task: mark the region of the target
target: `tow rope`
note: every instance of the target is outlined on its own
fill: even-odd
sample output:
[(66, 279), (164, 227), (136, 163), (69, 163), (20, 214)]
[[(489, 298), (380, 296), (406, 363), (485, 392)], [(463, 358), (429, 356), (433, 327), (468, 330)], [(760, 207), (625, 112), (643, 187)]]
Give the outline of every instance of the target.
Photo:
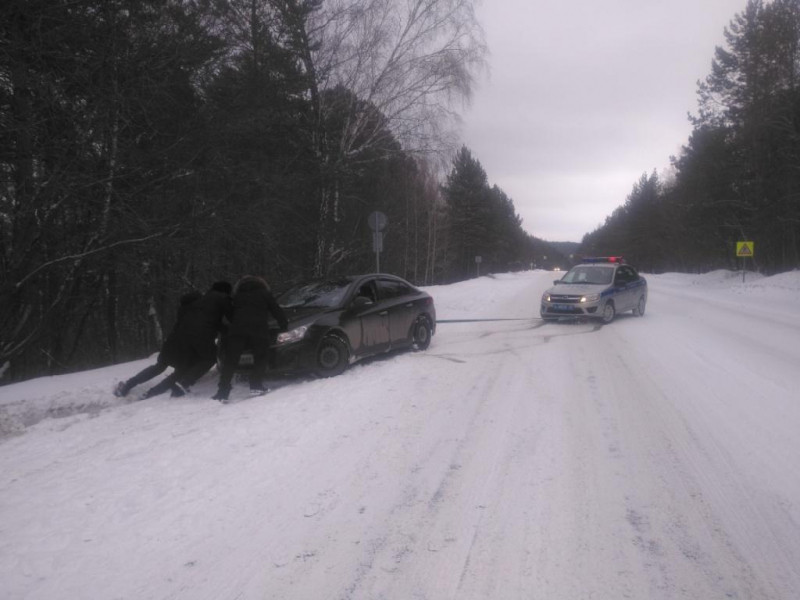
[(437, 324), (442, 323), (457, 323), (480, 322), (507, 321), (522, 321), (541, 320), (541, 318), (532, 317), (528, 318), (495, 318), (473, 319), (437, 319)]

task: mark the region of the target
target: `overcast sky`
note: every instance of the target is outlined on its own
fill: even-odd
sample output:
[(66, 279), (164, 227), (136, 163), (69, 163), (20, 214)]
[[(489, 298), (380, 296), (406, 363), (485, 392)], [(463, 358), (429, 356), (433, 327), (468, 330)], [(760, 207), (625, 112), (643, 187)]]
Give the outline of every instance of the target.
[(484, 0), (476, 7), (490, 50), (490, 73), (481, 79), (471, 104), (463, 113), (462, 141), (486, 170), (490, 185), (496, 185), (512, 198), (526, 231), (544, 240), (578, 242), (623, 203), (642, 174), (665, 171), (692, 131), (686, 115), (697, 110), (697, 81), (709, 75), (715, 47), (724, 45), (724, 29), (735, 15), (743, 11), (747, 0)]

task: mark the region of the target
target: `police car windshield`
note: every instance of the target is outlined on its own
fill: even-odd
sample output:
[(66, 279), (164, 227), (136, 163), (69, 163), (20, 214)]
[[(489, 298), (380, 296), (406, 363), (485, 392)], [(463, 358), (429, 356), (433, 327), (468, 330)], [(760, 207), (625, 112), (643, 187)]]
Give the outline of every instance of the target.
[(561, 283), (576, 284), (589, 284), (606, 285), (611, 284), (614, 270), (613, 267), (597, 266), (586, 266), (582, 265), (574, 267), (562, 278)]

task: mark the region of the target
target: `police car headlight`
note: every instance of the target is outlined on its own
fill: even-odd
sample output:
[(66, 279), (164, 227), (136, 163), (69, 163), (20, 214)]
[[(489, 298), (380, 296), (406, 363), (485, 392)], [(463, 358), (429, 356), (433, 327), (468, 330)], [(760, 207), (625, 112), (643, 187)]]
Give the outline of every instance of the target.
[(599, 300), (600, 296), (597, 294), (594, 294), (590, 295), (582, 296), (580, 300), (581, 303), (591, 302), (595, 302)]
[(286, 332), (279, 333), (277, 337), (277, 344), (286, 344), (298, 341), (302, 339), (305, 335), (308, 329), (308, 326), (302, 326)]
[(543, 301), (550, 302), (550, 295), (546, 293), (544, 295), (543, 293), (542, 299)]

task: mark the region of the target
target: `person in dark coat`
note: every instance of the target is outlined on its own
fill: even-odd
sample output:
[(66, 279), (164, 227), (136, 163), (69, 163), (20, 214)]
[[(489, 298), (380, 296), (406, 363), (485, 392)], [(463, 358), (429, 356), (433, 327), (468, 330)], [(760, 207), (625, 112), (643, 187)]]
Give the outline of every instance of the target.
[(121, 381), (115, 386), (114, 395), (118, 397), (125, 397), (136, 386), (149, 380), (164, 372), (176, 359), (177, 347), (176, 340), (178, 327), (191, 304), (201, 298), (202, 294), (197, 291), (192, 291), (181, 296), (177, 313), (176, 323), (161, 348), (156, 363), (147, 367), (126, 381)]
[(149, 398), (170, 390), (173, 397), (183, 396), (189, 391), (190, 387), (212, 367), (216, 360), (216, 338), (232, 317), (231, 284), (225, 281), (214, 282), (209, 291), (190, 305), (176, 325), (169, 355), (170, 365), (174, 367), (174, 372), (145, 393), (143, 398)]
[(149, 398), (170, 390), (173, 397), (184, 396), (191, 385), (214, 365), (216, 352), (215, 340), (226, 319), (230, 319), (232, 308), (230, 296), (232, 285), (224, 280), (214, 283), (206, 294), (194, 292), (183, 297), (175, 325), (161, 348), (156, 365), (152, 365), (125, 382), (120, 382), (115, 390), (115, 396), (126, 396), (133, 387), (158, 375), (170, 365), (175, 370), (162, 381), (145, 392), (141, 398)]
[(227, 333), (218, 390), (213, 398), (227, 403), (231, 387), (232, 378), (244, 350), (248, 349), (252, 350), (254, 362), (249, 379), (251, 394), (262, 394), (267, 391), (263, 385), (264, 370), (269, 357), (271, 340), (270, 315), (276, 320), (281, 331), (287, 331), (288, 321), (283, 311), (271, 293), (268, 284), (261, 277), (247, 276), (237, 282), (233, 296), (233, 316)]

